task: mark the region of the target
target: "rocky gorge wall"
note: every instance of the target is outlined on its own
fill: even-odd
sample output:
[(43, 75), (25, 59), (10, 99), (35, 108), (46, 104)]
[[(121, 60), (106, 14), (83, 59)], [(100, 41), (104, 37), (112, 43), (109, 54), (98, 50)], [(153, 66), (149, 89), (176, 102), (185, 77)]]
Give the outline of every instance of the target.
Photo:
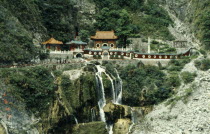
[(153, 111), (146, 116), (144, 120), (140, 121), (140, 123), (135, 126), (133, 130), (133, 134), (146, 134), (173, 133), (182, 134), (180, 133), (193, 134), (206, 134), (210, 132), (208, 116), (210, 115), (210, 108), (209, 103), (210, 99), (209, 94), (209, 71), (206, 72), (197, 70), (192, 61), (184, 67), (183, 71), (187, 71), (196, 72), (198, 75), (193, 82), (186, 85), (182, 84), (180, 88), (177, 90), (177, 94), (163, 103), (154, 107)]

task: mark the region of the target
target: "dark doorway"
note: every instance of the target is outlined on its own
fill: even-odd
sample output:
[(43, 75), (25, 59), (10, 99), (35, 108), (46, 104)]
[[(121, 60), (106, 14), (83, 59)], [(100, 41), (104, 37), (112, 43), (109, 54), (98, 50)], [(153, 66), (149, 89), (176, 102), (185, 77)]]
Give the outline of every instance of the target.
[(77, 53), (79, 54), (76, 54), (76, 58), (82, 58), (82, 54), (81, 53)]
[(103, 44), (103, 46), (108, 46), (108, 44)]

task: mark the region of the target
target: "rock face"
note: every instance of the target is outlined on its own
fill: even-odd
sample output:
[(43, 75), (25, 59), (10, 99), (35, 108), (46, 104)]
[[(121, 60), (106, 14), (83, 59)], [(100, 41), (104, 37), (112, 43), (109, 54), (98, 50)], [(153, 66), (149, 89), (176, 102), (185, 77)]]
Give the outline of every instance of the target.
[(106, 115), (106, 120), (113, 121), (115, 122), (117, 119), (126, 118), (130, 117), (131, 115), (131, 108), (128, 106), (122, 105), (118, 105), (111, 103), (109, 103), (103, 108)]
[[(183, 84), (178, 91), (177, 95), (173, 98), (178, 98), (184, 95), (185, 97), (178, 99), (169, 104), (167, 101), (161, 104), (154, 107), (154, 110), (145, 117), (145, 120), (141, 121), (141, 123), (135, 125), (133, 134), (175, 134), (173, 133), (180, 134), (210, 134), (210, 119), (209, 121), (210, 114), (210, 89), (209, 91), (210, 82), (209, 78), (210, 74), (210, 70), (206, 72), (196, 70), (198, 76), (195, 79), (193, 83), (187, 84)], [(192, 63), (190, 63), (185, 66), (184, 70), (191, 71), (189, 70), (193, 68), (195, 72), (195, 68)], [(190, 95), (186, 97), (186, 94), (192, 94)], [(190, 88), (192, 90), (186, 90)]]
[(0, 134), (7, 134), (5, 129), (1, 123), (0, 126)]
[(96, 12), (96, 7), (95, 3), (88, 0), (76, 0), (76, 4), (75, 6), (78, 10), (78, 14), (77, 19), (78, 17), (78, 22), (80, 29), (86, 29), (88, 25), (89, 26), (91, 27), (89, 28), (94, 28), (92, 27), (94, 22), (95, 22), (94, 16)]
[(87, 123), (79, 124), (74, 126), (73, 131), (71, 134), (108, 134), (108, 133), (105, 126), (107, 125), (103, 122), (90, 122), (92, 123)]
[(0, 120), (0, 134), (6, 134), (10, 133), (14, 134), (27, 133), (25, 132), (31, 133), (32, 131), (38, 133), (38, 131), (37, 129), (33, 127), (33, 125), (40, 121), (39, 120), (39, 119), (34, 118), (34, 116), (30, 116), (28, 112), (26, 110), (23, 102), (21, 102), (13, 97), (13, 94), (6, 93), (7, 90), (6, 89), (5, 85), (1, 85), (1, 83), (0, 82), (0, 87), (2, 88), (0, 91)]
[(188, 47), (193, 47), (191, 46), (198, 48), (200, 44), (200, 43), (196, 36), (194, 35), (192, 25), (190, 21), (188, 20), (193, 18), (192, 13), (194, 11), (193, 7), (192, 2), (188, 2), (188, 0), (173, 1), (167, 0), (162, 0), (163, 7), (165, 8), (172, 20), (173, 20), (174, 24), (173, 26), (169, 26), (169, 30), (171, 33), (176, 39), (177, 40), (183, 40), (188, 41)]
[(113, 130), (114, 134), (127, 134), (129, 131), (130, 126), (132, 123), (130, 119), (118, 119), (116, 123), (115, 123), (113, 128), (114, 132)]
[(79, 78), (82, 74), (83, 72), (84, 74), (83, 70), (71, 70), (69, 71), (64, 71), (63, 73), (64, 75), (68, 75), (70, 78), (70, 80), (75, 80)]

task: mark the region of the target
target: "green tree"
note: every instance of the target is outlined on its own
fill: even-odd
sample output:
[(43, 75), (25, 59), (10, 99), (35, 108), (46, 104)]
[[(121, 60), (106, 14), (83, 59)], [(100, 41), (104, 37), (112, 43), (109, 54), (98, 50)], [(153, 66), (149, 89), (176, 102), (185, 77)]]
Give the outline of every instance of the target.
[(46, 111), (53, 99), (55, 94), (54, 93), (55, 86), (53, 82), (54, 81), (52, 76), (51, 76), (50, 72), (47, 68), (41, 67), (35, 67), (33, 68), (29, 68), (25, 69), (25, 68), (17, 70), (14, 70), (13, 73), (8, 76), (10, 81), (10, 84), (14, 86), (15, 87), (13, 92), (16, 94), (20, 95), (21, 98), (25, 100), (24, 101), (26, 104), (27, 108), (31, 110), (33, 112), (39, 112)]
[(89, 37), (90, 33), (86, 30), (81, 30), (79, 34), (81, 38), (82, 41), (87, 42), (89, 41)]
[(95, 28), (99, 30), (104, 31), (115, 30), (117, 35), (118, 35), (120, 39), (120, 43), (123, 44), (123, 47), (126, 47), (126, 45), (128, 42), (127, 40), (128, 36), (135, 33), (135, 31), (137, 31), (136, 27), (133, 24), (132, 26), (131, 20), (129, 14), (126, 9), (118, 10), (110, 10), (109, 8), (105, 7), (97, 14), (96, 19)]

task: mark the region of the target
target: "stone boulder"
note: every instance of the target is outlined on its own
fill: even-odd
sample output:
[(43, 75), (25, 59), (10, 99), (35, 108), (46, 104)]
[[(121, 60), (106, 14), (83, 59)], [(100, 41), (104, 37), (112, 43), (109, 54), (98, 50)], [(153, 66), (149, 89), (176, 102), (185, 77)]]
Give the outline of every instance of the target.
[(114, 134), (127, 134), (129, 131), (130, 125), (131, 127), (132, 121), (129, 119), (118, 119), (116, 123), (114, 125), (113, 130)]
[(0, 124), (0, 134), (6, 134), (6, 131), (4, 127)]
[(74, 126), (71, 134), (108, 134), (108, 133), (106, 129), (106, 124), (103, 122), (92, 122), (88, 123), (84, 123), (78, 124)]
[(107, 105), (103, 108), (106, 116), (106, 120), (115, 122), (117, 119), (127, 118), (131, 118), (131, 108), (128, 106), (123, 105), (119, 105), (111, 103), (107, 103), (109, 104), (105, 104)]

